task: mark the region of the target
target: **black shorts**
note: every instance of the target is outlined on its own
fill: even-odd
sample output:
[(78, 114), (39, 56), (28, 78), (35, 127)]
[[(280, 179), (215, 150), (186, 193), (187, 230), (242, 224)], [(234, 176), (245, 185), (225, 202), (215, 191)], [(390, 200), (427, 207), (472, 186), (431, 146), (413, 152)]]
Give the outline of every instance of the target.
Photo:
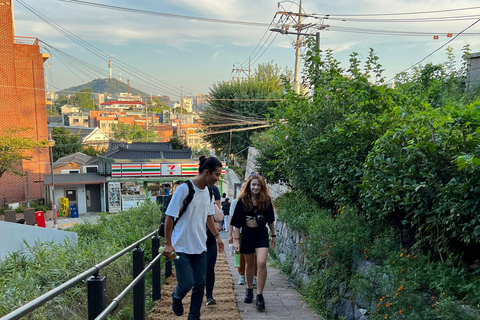
[(258, 227), (254, 228), (246, 227), (242, 227), (241, 239), (240, 248), (240, 253), (244, 254), (248, 254), (255, 253), (255, 248), (268, 248), (269, 246), (268, 231), (266, 227)]

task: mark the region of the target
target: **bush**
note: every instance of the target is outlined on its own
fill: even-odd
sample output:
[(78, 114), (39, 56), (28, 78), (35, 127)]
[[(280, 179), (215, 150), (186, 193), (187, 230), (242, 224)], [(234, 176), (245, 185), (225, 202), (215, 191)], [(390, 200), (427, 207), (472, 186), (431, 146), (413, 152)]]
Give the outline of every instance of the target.
[[(364, 216), (357, 214), (355, 210), (347, 207), (342, 207), (332, 216), (329, 210), (323, 209), (301, 192), (289, 192), (278, 198), (275, 203), (279, 218), (292, 229), (306, 232), (307, 236), (301, 245), (305, 268), (311, 276), (311, 282), (301, 290), (307, 301), (322, 315), (332, 318), (335, 305), (343, 299), (345, 291), (350, 288), (353, 292), (352, 297), (358, 294), (364, 297), (366, 301), (373, 301), (372, 307), (367, 308), (371, 319), (399, 318), (412, 319), (460, 319), (464, 320), (477, 319), (479, 315), (480, 287), (480, 272), (468, 272), (450, 262), (430, 262), (430, 257), (415, 249), (408, 250), (402, 249), (395, 236), (393, 229), (386, 224), (374, 223), (367, 223)], [(292, 262), (288, 258), (281, 270), (290, 276)], [(358, 268), (360, 262), (371, 266), (367, 271)], [(357, 270), (363, 270), (360, 274)]]
[[(78, 245), (70, 243), (57, 244), (46, 242), (37, 244), (28, 248), (26, 254), (14, 253), (7, 257), (0, 264), (0, 317), (8, 313), (77, 275), (109, 257), (158, 228), (160, 222), (161, 214), (157, 205), (149, 201), (141, 206), (115, 215), (102, 214), (97, 224), (85, 224), (76, 226), (69, 230), (78, 234)], [(86, 285), (79, 285), (60, 295), (52, 301), (26, 316), (25, 319), (46, 319), (50, 318), (67, 319), (87, 319)], [(132, 279), (131, 253), (125, 255), (109, 266), (101, 270), (100, 274), (107, 277), (107, 301), (110, 301), (120, 293)], [(124, 305), (127, 311), (131, 303), (131, 294), (124, 299), (118, 310), (124, 320), (133, 318), (131, 312), (121, 311)], [(151, 242), (147, 241), (142, 246), (148, 254), (145, 259), (150, 260)], [(150, 283), (147, 278), (147, 292)], [(150, 272), (147, 277), (152, 277)]]

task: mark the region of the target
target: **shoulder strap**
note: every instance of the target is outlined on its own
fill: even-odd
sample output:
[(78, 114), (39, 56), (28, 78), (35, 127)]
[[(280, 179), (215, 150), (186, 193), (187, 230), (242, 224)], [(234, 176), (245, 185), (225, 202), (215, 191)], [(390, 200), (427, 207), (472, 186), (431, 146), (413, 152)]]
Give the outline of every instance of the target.
[(182, 207), (179, 213), (178, 217), (174, 222), (173, 226), (175, 226), (178, 221), (186, 210), (188, 206), (191, 202), (194, 196), (195, 192), (193, 185), (194, 184), (190, 181), (192, 180), (187, 180), (186, 183), (188, 186), (189, 191), (186, 197), (183, 202)]

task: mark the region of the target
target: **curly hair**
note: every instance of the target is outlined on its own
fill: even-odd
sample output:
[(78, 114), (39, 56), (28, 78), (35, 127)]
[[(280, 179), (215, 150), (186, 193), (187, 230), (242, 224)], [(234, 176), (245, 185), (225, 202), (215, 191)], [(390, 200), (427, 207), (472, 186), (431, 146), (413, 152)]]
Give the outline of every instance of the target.
[(263, 177), (257, 174), (252, 174), (247, 180), (238, 198), (242, 202), (244, 210), (248, 212), (252, 210), (253, 208), (251, 189), (251, 182), (255, 179), (259, 181), (261, 188), (260, 192), (258, 196), (258, 209), (262, 211), (267, 209), (271, 202), (271, 197), (265, 181)]

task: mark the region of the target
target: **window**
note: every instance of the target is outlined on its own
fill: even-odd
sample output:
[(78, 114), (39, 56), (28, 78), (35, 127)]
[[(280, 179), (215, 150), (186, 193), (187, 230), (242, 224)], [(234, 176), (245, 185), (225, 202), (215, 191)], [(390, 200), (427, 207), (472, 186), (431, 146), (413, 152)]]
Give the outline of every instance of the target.
[(79, 119), (72, 119), (73, 121), (73, 123), (79, 123)]

